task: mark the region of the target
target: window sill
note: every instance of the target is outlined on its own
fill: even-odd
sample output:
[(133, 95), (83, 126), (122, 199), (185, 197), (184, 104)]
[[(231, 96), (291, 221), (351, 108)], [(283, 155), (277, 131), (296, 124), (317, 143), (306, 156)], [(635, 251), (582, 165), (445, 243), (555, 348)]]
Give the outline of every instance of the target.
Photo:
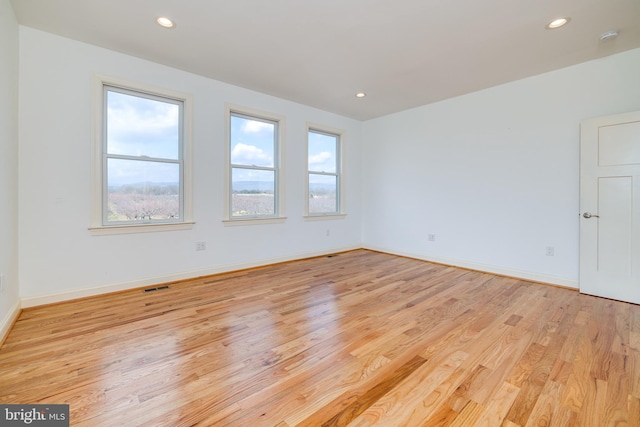
[(250, 218), (241, 218), (227, 219), (223, 220), (224, 226), (235, 226), (250, 225), (267, 224), (284, 223), (288, 217), (278, 217), (258, 218), (252, 217)]
[(143, 233), (171, 231), (188, 230), (192, 229), (195, 222), (182, 222), (178, 223), (153, 224), (135, 225), (105, 226), (90, 227), (89, 230), (93, 236)]
[(346, 218), (347, 214), (338, 214), (333, 213), (329, 214), (310, 214), (304, 216), (305, 221), (329, 220), (340, 220)]

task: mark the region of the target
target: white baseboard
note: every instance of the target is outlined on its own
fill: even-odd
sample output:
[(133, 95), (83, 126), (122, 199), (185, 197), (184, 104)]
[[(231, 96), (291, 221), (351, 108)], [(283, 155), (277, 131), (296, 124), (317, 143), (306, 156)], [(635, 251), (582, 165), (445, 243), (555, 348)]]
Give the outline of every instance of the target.
[(429, 255), (418, 254), (402, 251), (393, 250), (367, 245), (362, 248), (375, 251), (396, 255), (457, 267), (510, 277), (558, 286), (575, 289), (579, 289), (579, 282), (573, 280), (531, 272), (509, 269), (495, 266), (452, 259), (428, 256)]
[(353, 250), (362, 248), (358, 245), (353, 246), (336, 248), (330, 250), (307, 252), (278, 257), (263, 259), (244, 263), (229, 265), (162, 276), (90, 288), (61, 292), (52, 294), (23, 297), (21, 303), (21, 307), (26, 308), (76, 299), (99, 295), (176, 281), (240, 270), (308, 258)]
[(0, 326), (0, 347), (8, 335), (12, 327), (20, 314), (21, 310), (21, 303), (19, 299), (1, 321)]
[(308, 252), (258, 260), (245, 263), (235, 264), (156, 277), (96, 287), (36, 296), (24, 297), (14, 310), (0, 326), (0, 338), (13, 323), (13, 319), (19, 314), (20, 309), (110, 293), (170, 282), (223, 273), (319, 256), (358, 249), (365, 249), (463, 268), (499, 275), (575, 289), (579, 289), (579, 282), (558, 277), (523, 271), (509, 269), (488, 265), (452, 259), (427, 256), (413, 253), (368, 245), (362, 246), (356, 245), (329, 250)]

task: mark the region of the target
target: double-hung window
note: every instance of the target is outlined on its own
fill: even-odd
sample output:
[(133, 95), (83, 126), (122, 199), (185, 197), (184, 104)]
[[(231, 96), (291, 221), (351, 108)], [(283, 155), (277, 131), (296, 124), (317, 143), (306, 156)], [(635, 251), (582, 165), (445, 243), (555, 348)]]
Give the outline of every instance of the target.
[(330, 132), (309, 127), (308, 132), (308, 163), (307, 212), (309, 216), (332, 215), (341, 214), (341, 134), (337, 132)]
[(102, 82), (102, 115), (99, 174), (100, 188), (100, 220), (94, 219), (94, 229), (117, 228), (131, 230), (137, 226), (155, 226), (147, 230), (158, 229), (158, 225), (177, 225), (190, 223), (190, 215), (187, 144), (185, 120), (185, 97), (170, 95)]
[(279, 178), (280, 119), (230, 110), (228, 127), (229, 143), (229, 204), (228, 219), (232, 220), (243, 219), (258, 219), (277, 218), (281, 217)]

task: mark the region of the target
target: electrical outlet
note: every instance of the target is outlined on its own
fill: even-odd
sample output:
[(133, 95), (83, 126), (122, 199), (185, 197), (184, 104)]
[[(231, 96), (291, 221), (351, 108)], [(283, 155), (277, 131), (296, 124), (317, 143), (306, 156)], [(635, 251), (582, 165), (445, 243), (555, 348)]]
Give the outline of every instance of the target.
[(428, 237), (428, 241), (434, 242), (436, 239), (436, 235), (434, 234), (428, 234), (427, 237)]
[(206, 242), (202, 241), (203, 242), (196, 242), (196, 251), (205, 251), (206, 249)]
[(554, 256), (555, 254), (555, 248), (551, 246), (547, 246), (546, 249), (546, 253), (545, 251), (546, 256)]
[(330, 235), (330, 229), (326, 229), (326, 236), (329, 237)]
[(0, 274), (0, 293), (4, 292), (4, 282), (5, 276), (4, 274)]

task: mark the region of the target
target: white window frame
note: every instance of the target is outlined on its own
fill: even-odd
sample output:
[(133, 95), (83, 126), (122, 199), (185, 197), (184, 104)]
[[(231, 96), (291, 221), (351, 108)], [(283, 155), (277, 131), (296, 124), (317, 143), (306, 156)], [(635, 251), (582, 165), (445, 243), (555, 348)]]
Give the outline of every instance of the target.
[[(106, 76), (95, 76), (94, 81), (94, 142), (92, 146), (92, 196), (91, 225), (89, 229), (93, 235), (104, 235), (138, 233), (191, 229), (193, 225), (192, 206), (192, 120), (193, 100), (191, 95), (166, 89)], [(106, 199), (106, 174), (105, 167), (107, 157), (105, 135), (106, 101), (105, 97), (106, 87), (112, 87), (127, 92), (140, 93), (142, 97), (157, 98), (173, 100), (182, 103), (181, 178), (181, 218), (177, 220), (146, 222), (132, 222), (112, 224), (107, 224), (105, 219)]]
[[(283, 223), (287, 218), (285, 214), (285, 202), (284, 169), (282, 160), (284, 156), (285, 117), (280, 115), (242, 106), (227, 104), (225, 110), (225, 198), (223, 218), (223, 222), (226, 226)], [(255, 167), (244, 165), (232, 165), (231, 160), (231, 116), (241, 116), (256, 120), (276, 123), (276, 130), (274, 152), (274, 168)], [(273, 170), (275, 178), (274, 191), (274, 203), (275, 211), (274, 215), (254, 216), (231, 216), (232, 198), (232, 170), (237, 167), (249, 169), (266, 170)]]
[[(345, 148), (345, 131), (314, 123), (306, 123), (305, 161), (306, 165), (305, 181), (304, 208), (304, 218), (307, 220), (341, 219), (346, 217), (345, 176), (344, 158)], [(336, 173), (322, 173), (326, 175), (332, 175), (337, 177), (337, 200), (338, 208), (337, 212), (329, 212), (309, 213), (309, 201), (310, 197), (309, 188), (309, 175), (312, 173), (318, 173), (318, 171), (310, 171), (308, 165), (309, 143), (309, 132), (313, 132), (337, 137), (336, 158), (337, 163), (336, 168)]]

